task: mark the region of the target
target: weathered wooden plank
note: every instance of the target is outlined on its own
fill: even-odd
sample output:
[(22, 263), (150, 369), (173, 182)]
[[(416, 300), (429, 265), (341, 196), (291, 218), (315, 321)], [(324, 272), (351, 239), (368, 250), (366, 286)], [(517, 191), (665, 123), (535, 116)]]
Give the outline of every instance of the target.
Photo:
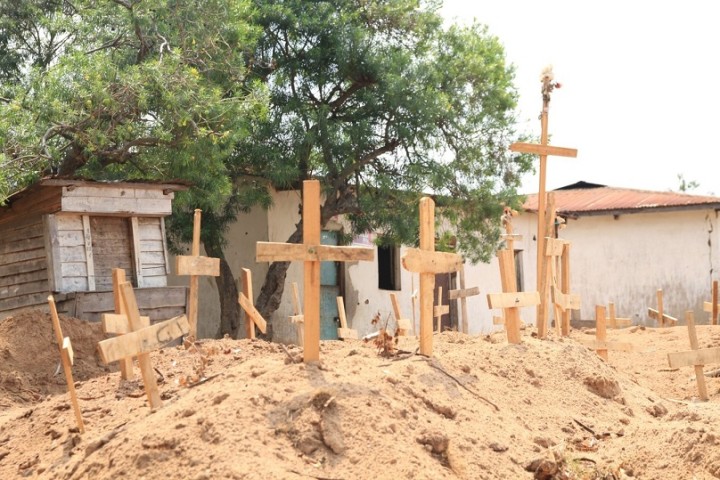
[(550, 237), (546, 237), (545, 240), (546, 244), (546, 248), (545, 255), (548, 256), (557, 257), (561, 256), (563, 252), (564, 246), (567, 242), (561, 239), (554, 238)]
[(63, 290), (61, 290), (65, 292), (82, 291), (88, 291), (87, 277), (83, 276), (78, 277), (63, 277)]
[(164, 241), (157, 239), (153, 239), (151, 240), (140, 240), (139, 245), (140, 251), (144, 254), (150, 252), (155, 252), (164, 253)]
[(448, 292), (449, 300), (455, 300), (472, 296), (480, 295), (480, 291), (479, 287), (473, 287), (468, 289), (456, 290), (449, 290)]
[(134, 216), (130, 220), (131, 239), (132, 243), (131, 252), (131, 256), (134, 263), (134, 270), (138, 287), (144, 287), (146, 286), (144, 281), (142, 272), (143, 268), (143, 258), (140, 247), (140, 238), (138, 217)]
[(170, 262), (167, 248), (166, 237), (165, 223), (164, 218), (160, 218), (161, 235), (161, 239), (163, 246), (163, 251), (164, 257), (163, 262), (165, 266), (166, 272), (167, 275), (171, 274)]
[(143, 288), (152, 287), (163, 287), (167, 286), (167, 276), (143, 276)]
[(62, 277), (87, 277), (87, 267), (86, 263), (74, 262), (68, 263), (63, 263), (61, 267)]
[(10, 310), (23, 307), (46, 304), (48, 292), (44, 292), (42, 293), (37, 293), (24, 295), (22, 296), (5, 299), (0, 300), (0, 311)]
[(7, 225), (0, 230), (0, 243), (9, 242), (21, 239), (39, 236), (43, 236), (43, 217), (39, 215), (29, 215), (25, 220), (19, 220), (15, 224)]
[(84, 262), (86, 261), (86, 251), (85, 246), (76, 246), (72, 247), (59, 247), (59, 259), (61, 263)]
[(537, 305), (540, 303), (540, 297), (538, 292), (511, 292), (507, 293), (493, 293), (487, 294), (488, 304), (490, 309), (503, 308), (523, 307)]
[(446, 252), (427, 251), (415, 248), (408, 248), (402, 258), (402, 263), (405, 269), (411, 272), (418, 273), (432, 273), (434, 274), (455, 272), (461, 269), (463, 265), (463, 260), (460, 255)]
[(189, 325), (187, 318), (183, 315), (150, 326), (124, 335), (104, 340), (98, 343), (98, 350), (104, 363), (110, 363), (128, 357), (151, 352), (167, 343), (187, 334), (189, 330)]
[(64, 287), (62, 275), (60, 267), (62, 263), (60, 251), (61, 249), (57, 233), (57, 229), (56, 216), (51, 214), (43, 216), (43, 228), (45, 247), (45, 261), (48, 274), (49, 284), (49, 290), (57, 292), (62, 291)]
[(62, 210), (66, 212), (100, 214), (103, 215), (109, 214), (128, 215), (144, 215), (163, 216), (172, 214), (171, 206), (171, 202), (170, 198), (156, 199), (120, 198), (84, 197), (63, 197), (61, 203)]
[(668, 360), (670, 368), (676, 368), (688, 366), (713, 364), (720, 362), (720, 347), (712, 347), (714, 348), (709, 348), (672, 353), (668, 353)]
[[(128, 321), (127, 315), (114, 313), (106, 313), (101, 315), (104, 334), (111, 334), (122, 335), (130, 332), (131, 330)], [(140, 328), (145, 328), (151, 325), (150, 316), (139, 316)]]
[(142, 271), (143, 277), (158, 277), (167, 278), (165, 265), (151, 266), (144, 264)]
[[(180, 307), (185, 308), (186, 305), (187, 287), (164, 287), (162, 288), (144, 288), (135, 290), (135, 295), (139, 306), (142, 312), (152, 309), (157, 309), (169, 307), (175, 308)], [(80, 292), (74, 293), (79, 310), (90, 313), (101, 312), (110, 312), (114, 311), (114, 301), (112, 291), (107, 291), (99, 292)], [(156, 318), (151, 315), (149, 315), (152, 319)]]
[(58, 231), (57, 233), (58, 245), (62, 247), (83, 246), (85, 244), (83, 231), (82, 230), (78, 231)]
[[(648, 308), (648, 317), (654, 320), (658, 321), (659, 317), (659, 313), (656, 309)], [(673, 317), (663, 313), (662, 318), (664, 322), (668, 322), (672, 324), (676, 324), (678, 321), (677, 319)]]
[(40, 258), (45, 258), (46, 256), (45, 248), (41, 247), (33, 250), (24, 251), (5, 254), (0, 256), (0, 265), (8, 265), (12, 264)]
[(176, 274), (181, 275), (220, 276), (220, 260), (216, 258), (196, 256), (176, 256)]
[(33, 237), (28, 237), (11, 241), (4, 240), (0, 240), (0, 255), (7, 254), (11, 254), (24, 251), (37, 249), (38, 248), (44, 248), (44, 237), (41, 230), (40, 235)]
[(60, 213), (55, 215), (58, 231), (83, 231), (83, 223), (81, 215), (65, 214)]
[(257, 242), (256, 261), (261, 262), (290, 261), (371, 261), (374, 259), (374, 249), (366, 247), (352, 246), (345, 247), (318, 245), (292, 244), (273, 242)]
[(95, 280), (95, 275), (91, 229), (89, 216), (83, 214), (82, 218), (85, 254), (85, 260), (87, 275), (88, 290), (93, 291), (96, 289)]
[(562, 311), (571, 310), (579, 310), (581, 307), (581, 299), (580, 295), (576, 294), (567, 294), (563, 293), (560, 289), (552, 285), (551, 288), (551, 298), (553, 303), (559, 307)]
[(48, 293), (50, 292), (48, 279), (44, 279), (25, 283), (18, 283), (11, 285), (0, 287), (0, 298), (4, 298), (17, 297), (23, 295), (42, 292)]
[(517, 142), (510, 145), (510, 150), (514, 152), (525, 153), (548, 156), (577, 157), (577, 149), (547, 145), (526, 143), (522, 142)]
[(41, 269), (33, 271), (18, 274), (5, 277), (0, 277), (0, 287), (5, 287), (7, 286), (25, 283), (41, 280), (48, 280), (48, 274), (47, 269), (41, 267)]
[(23, 219), (29, 215), (40, 215), (54, 213), (60, 210), (61, 205), (60, 188), (53, 192), (52, 189), (42, 189), (34, 194), (23, 197), (13, 202), (9, 208), (4, 208), (0, 209), (0, 225), (4, 226), (10, 223), (16, 222), (20, 219)]
[(164, 235), (163, 235), (161, 218), (153, 217), (138, 217), (139, 225), (139, 239), (142, 241), (150, 241), (155, 240), (164, 241)]
[(266, 333), (267, 328), (267, 324), (265, 320), (262, 316), (257, 310), (249, 299), (242, 293), (239, 293), (238, 301), (249, 317), (262, 333)]
[(35, 271), (47, 268), (47, 257), (40, 257), (22, 262), (6, 265), (0, 265), (0, 278), (16, 275), (22, 273)]
[(136, 198), (141, 199), (145, 198), (152, 199), (172, 197), (174, 193), (163, 194), (163, 189), (152, 188), (152, 189), (140, 184), (119, 186), (115, 184), (106, 184), (102, 185), (67, 186), (63, 188), (63, 197), (87, 197), (110, 198)]
[(163, 252), (141, 252), (143, 269), (145, 265), (158, 265), (165, 266), (165, 257)]

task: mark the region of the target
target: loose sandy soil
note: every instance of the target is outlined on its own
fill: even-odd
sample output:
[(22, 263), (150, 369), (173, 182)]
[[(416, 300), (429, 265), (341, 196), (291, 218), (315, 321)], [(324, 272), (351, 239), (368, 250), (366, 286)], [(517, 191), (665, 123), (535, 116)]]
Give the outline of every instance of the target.
[[(373, 344), (356, 341), (322, 343), (319, 366), (291, 362), (301, 350), (260, 341), (206, 340), (193, 348), (169, 347), (151, 354), (165, 406), (151, 412), (140, 381), (122, 381), (116, 367), (105, 367), (95, 356), (95, 343), (103, 336), (98, 326), (63, 317), (64, 333), (72, 338), (76, 356), (75, 378), (87, 433), (78, 434), (62, 373), (56, 374), (58, 355), (48, 316), (35, 311), (0, 322), (0, 478), (85, 479), (514, 479), (697, 479), (720, 478), (719, 418), (720, 378), (707, 377), (710, 402), (698, 402), (692, 368), (669, 369), (666, 353), (688, 349), (686, 327), (609, 330), (609, 340), (632, 342), (633, 352), (611, 352), (608, 364), (579, 342), (594, 338), (577, 330), (568, 338), (535, 339), (531, 328), (524, 330), (522, 345), (508, 345), (502, 333), (477, 338), (449, 331), (434, 337), (434, 357), (430, 359), (415, 354), (417, 340), (403, 337), (398, 355), (385, 359)], [(699, 326), (700, 347), (718, 346), (720, 327)], [(196, 375), (208, 380), (193, 385)]]

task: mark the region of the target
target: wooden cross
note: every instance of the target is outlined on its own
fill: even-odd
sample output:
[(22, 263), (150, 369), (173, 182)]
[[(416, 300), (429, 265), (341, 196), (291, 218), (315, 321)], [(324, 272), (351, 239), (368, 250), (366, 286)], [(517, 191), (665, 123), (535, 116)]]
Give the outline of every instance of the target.
[[(127, 318), (124, 304), (121, 298), (120, 288), (120, 284), (126, 282), (126, 277), (125, 270), (120, 268), (114, 268), (112, 272), (113, 295), (114, 301), (114, 309), (115, 313), (119, 318), (110, 317), (109, 315), (104, 315), (102, 324), (105, 334), (124, 334), (129, 332)], [(132, 357), (120, 359), (121, 378), (128, 381), (135, 379), (133, 367), (133, 361)], [(149, 326), (150, 322), (148, 317), (140, 317), (141, 327)], [(107, 324), (105, 319), (107, 317)]]
[(257, 242), (256, 258), (257, 262), (294, 261), (304, 261), (304, 343), (303, 354), (305, 362), (319, 361), (320, 329), (320, 267), (322, 261), (374, 261), (374, 249), (365, 247), (321, 245), (321, 228), (320, 183), (316, 180), (305, 180), (303, 184), (303, 203), (302, 210), (303, 244), (291, 244), (275, 242)]
[(304, 343), (304, 316), (302, 312), (301, 303), (300, 305), (298, 286), (297, 282), (292, 282), (292, 294), (293, 310), (294, 314), (289, 317), (290, 322), (296, 325), (296, 331), (298, 339), (298, 343), (301, 347)]
[[(565, 242), (561, 259), (561, 290), (563, 294), (570, 295), (570, 242)], [(561, 330), (562, 336), (569, 336), (570, 332), (570, 325), (571, 309), (560, 307), (563, 309), (561, 317)]]
[(505, 227), (506, 233), (500, 236), (505, 240), (506, 245), (506, 249), (514, 252), (514, 240), (522, 240), (522, 235), (516, 234), (513, 233), (513, 226), (512, 221), (513, 217), (517, 215), (517, 212), (509, 207), (504, 207), (504, 213), (502, 217), (502, 225)]
[[(548, 293), (542, 289), (541, 266), (545, 250), (544, 240), (547, 234), (543, 231), (545, 222), (546, 182), (547, 156), (577, 157), (577, 149), (548, 146), (548, 119), (550, 95), (559, 84), (554, 82), (554, 78), (551, 67), (544, 69), (541, 79), (542, 85), (543, 106), (541, 114), (541, 144), (515, 143), (510, 146), (510, 151), (539, 155), (539, 180), (538, 203), (537, 244), (537, 259), (538, 279), (537, 288), (541, 296)], [(538, 324), (538, 334), (540, 338), (544, 338), (545, 330), (541, 330)], [(542, 297), (541, 308), (545, 309), (546, 297)]]
[[(539, 276), (538, 283), (538, 291), (540, 295), (541, 301), (537, 308), (537, 315), (536, 322), (539, 338), (546, 338), (548, 329), (548, 300), (551, 296), (551, 280), (555, 279), (550, 270), (552, 262), (548, 261), (547, 256), (548, 248), (546, 245), (544, 254), (537, 268), (537, 272)], [(555, 202), (555, 196), (554, 192), (547, 193), (547, 202), (545, 216), (545, 223), (543, 231), (545, 232), (545, 240), (556, 237), (554, 228), (556, 215)], [(551, 252), (555, 250), (556, 246), (555, 244), (549, 248)], [(543, 239), (539, 239), (538, 243), (546, 244)], [(555, 312), (557, 314), (557, 308)]]
[(200, 246), (201, 209), (195, 209), (194, 214), (193, 237), (191, 256), (176, 256), (176, 275), (190, 275), (190, 281), (187, 316), (190, 324), (190, 330), (189, 334), (193, 339), (197, 339), (197, 329), (199, 280), (199, 276), (220, 276), (220, 262), (219, 258), (200, 257)]
[(661, 327), (666, 324), (672, 325), (676, 324), (678, 320), (671, 316), (665, 314), (663, 308), (663, 293), (662, 289), (657, 289), (657, 302), (658, 306), (657, 310), (648, 307), (648, 314), (649, 318), (656, 320)]
[(712, 302), (704, 302), (703, 307), (704, 312), (710, 313), (710, 325), (717, 325), (718, 321), (718, 313), (720, 309), (720, 304), (718, 298), (718, 281), (712, 281)]
[(603, 306), (596, 305), (596, 340), (593, 342), (581, 341), (586, 347), (596, 350), (596, 352), (603, 360), (608, 361), (608, 350), (619, 351), (632, 351), (632, 344), (625, 342), (607, 342), (606, 308)]
[(462, 256), (455, 254), (435, 251), (435, 223), (434, 201), (428, 197), (424, 197), (420, 200), (419, 209), (419, 249), (409, 247), (402, 259), (403, 267), (410, 272), (419, 273), (420, 325), (420, 354), (432, 357), (433, 344), (432, 340), (433, 330), (433, 295), (435, 284), (435, 275), (441, 273), (449, 273), (457, 271), (463, 266)]
[(458, 289), (448, 291), (450, 301), (451, 300), (460, 300), (461, 324), (461, 331), (466, 334), (468, 333), (469, 325), (469, 318), (467, 308), (467, 297), (479, 295), (480, 291), (478, 287), (466, 288), (465, 283), (464, 265), (459, 272), (459, 280), (460, 288)]
[(145, 389), (151, 409), (161, 407), (163, 403), (160, 396), (155, 375), (149, 353), (167, 343), (189, 333), (190, 326), (186, 316), (184, 315), (167, 320), (142, 328), (138, 306), (132, 286), (129, 282), (123, 282), (120, 286), (121, 299), (124, 304), (129, 332), (123, 335), (104, 340), (98, 343), (98, 350), (102, 360), (106, 364), (122, 359), (137, 356)]
[(437, 300), (437, 304), (433, 308), (433, 315), (436, 319), (436, 332), (441, 334), (441, 323), (443, 315), (450, 314), (449, 305), (442, 305), (442, 298), (443, 288), (439, 286), (438, 291)]
[(340, 322), (340, 326), (338, 329), (338, 338), (343, 339), (358, 339), (358, 334), (357, 330), (352, 329), (348, 328), (344, 303), (344, 300), (342, 296), (338, 296), (336, 299), (338, 309), (338, 313)]
[(609, 313), (609, 327), (615, 329), (628, 327), (632, 325), (632, 320), (629, 318), (617, 318), (616, 316), (615, 307), (614, 303), (610, 302), (608, 307)]
[[(488, 307), (492, 309), (502, 308), (504, 312), (504, 316), (509, 344), (520, 344), (520, 330), (519, 326), (520, 322), (519, 308), (524, 307), (537, 305), (540, 301), (538, 292), (510, 292), (504, 293), (487, 294)], [(511, 253), (506, 250), (500, 251)]]
[(242, 268), (243, 282), (243, 291), (238, 294), (238, 301), (240, 305), (246, 313), (247, 317), (245, 322), (246, 328), (246, 338), (256, 339), (255, 328), (256, 325), (262, 333), (266, 333), (267, 325), (266, 321), (254, 306), (252, 282), (252, 272), (248, 269)]
[(52, 319), (53, 327), (57, 341), (62, 364), (65, 375), (66, 381), (78, 428), (80, 433), (84, 433), (85, 429), (79, 404), (72, 374), (72, 366), (74, 363), (74, 358), (72, 346), (69, 337), (63, 337), (62, 329), (60, 323), (54, 298), (51, 294), (48, 299)]
[(398, 299), (396, 293), (389, 293), (393, 310), (398, 330), (398, 336), (404, 336), (408, 335), (408, 331), (412, 328), (414, 330), (411, 320), (402, 317)]
[(686, 313), (686, 321), (688, 328), (691, 350), (682, 352), (668, 354), (668, 363), (671, 368), (678, 368), (686, 366), (694, 366), (695, 373), (699, 395), (702, 400), (709, 400), (703, 369), (703, 365), (720, 362), (720, 347), (699, 349), (699, 347), (694, 320), (694, 315), (691, 310)]

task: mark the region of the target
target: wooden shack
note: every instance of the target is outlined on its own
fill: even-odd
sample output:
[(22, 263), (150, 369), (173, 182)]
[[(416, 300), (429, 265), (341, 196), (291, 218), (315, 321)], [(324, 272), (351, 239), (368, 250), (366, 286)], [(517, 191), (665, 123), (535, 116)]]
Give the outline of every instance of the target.
[(154, 319), (165, 319), (185, 312), (187, 301), (186, 287), (167, 287), (167, 277), (171, 273), (165, 234), (164, 217), (170, 214), (174, 192), (187, 188), (176, 184), (95, 182), (83, 180), (45, 179), (9, 197), (7, 205), (0, 207), (0, 320), (23, 309), (46, 307), (48, 293), (54, 293), (60, 312), (87, 320), (99, 320), (101, 313), (113, 311), (112, 268), (123, 268), (136, 290), (138, 302), (142, 313)]

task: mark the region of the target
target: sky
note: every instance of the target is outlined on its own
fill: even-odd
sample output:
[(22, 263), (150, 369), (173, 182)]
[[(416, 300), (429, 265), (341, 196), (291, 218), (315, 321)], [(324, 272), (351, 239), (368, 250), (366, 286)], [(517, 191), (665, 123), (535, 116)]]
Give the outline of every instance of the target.
[[(461, 24), (475, 21), (488, 26), (489, 33), (497, 37), (505, 48), (507, 60), (516, 67), (515, 82), (519, 95), (519, 130), (540, 137), (539, 113), (542, 107), (540, 72), (549, 63), (562, 87), (553, 92), (549, 113), (549, 132), (551, 145), (578, 149), (578, 158), (548, 157), (547, 188), (553, 189), (582, 180), (617, 187), (660, 191), (679, 190), (679, 175), (700, 185), (689, 193), (720, 195), (720, 142), (713, 141), (720, 136), (720, 30), (718, 23), (720, 5), (711, 0), (623, 0), (585, 1), (557, 0), (444, 0), (443, 14), (447, 21)], [(538, 178), (536, 174), (523, 177), (522, 193), (538, 192)]]

